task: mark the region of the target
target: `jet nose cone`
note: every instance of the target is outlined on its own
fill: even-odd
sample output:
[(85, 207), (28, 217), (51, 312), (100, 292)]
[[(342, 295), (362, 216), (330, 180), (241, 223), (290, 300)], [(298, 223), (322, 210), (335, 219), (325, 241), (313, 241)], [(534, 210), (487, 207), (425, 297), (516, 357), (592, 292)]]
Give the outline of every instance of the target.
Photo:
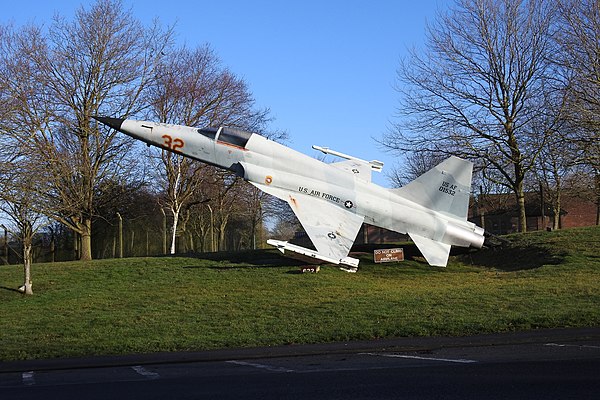
[(116, 130), (120, 130), (122, 124), (124, 120), (125, 119), (107, 117), (93, 116), (91, 117), (102, 123)]

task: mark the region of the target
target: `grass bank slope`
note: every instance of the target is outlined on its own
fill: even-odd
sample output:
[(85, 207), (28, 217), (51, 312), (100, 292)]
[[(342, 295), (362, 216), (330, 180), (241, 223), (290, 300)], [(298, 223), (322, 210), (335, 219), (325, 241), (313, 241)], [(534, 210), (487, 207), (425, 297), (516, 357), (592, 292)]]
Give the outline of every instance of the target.
[(434, 268), (414, 260), (393, 264), (372, 264), (372, 254), (361, 253), (361, 268), (357, 274), (348, 274), (333, 267), (325, 267), (317, 274), (300, 274), (295, 264), (268, 251), (223, 256), (229, 260), (175, 257), (127, 259), (33, 265), (34, 296), (25, 297), (14, 291), (21, 283), (21, 266), (0, 266), (0, 360), (7, 360), (205, 349), (323, 342), (406, 336), (441, 335), (464, 335), (540, 328), (600, 326), (600, 227), (510, 236), (511, 244), (504, 249), (486, 250), (452, 257), (448, 268)]

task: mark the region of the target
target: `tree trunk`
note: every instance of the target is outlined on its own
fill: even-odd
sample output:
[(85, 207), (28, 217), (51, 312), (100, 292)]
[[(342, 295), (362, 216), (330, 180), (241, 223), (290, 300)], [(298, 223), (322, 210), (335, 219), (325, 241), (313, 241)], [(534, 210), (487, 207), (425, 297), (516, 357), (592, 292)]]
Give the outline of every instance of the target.
[(211, 252), (215, 252), (214, 227), (214, 221), (213, 210), (209, 203), (206, 205), (208, 206), (210, 213), (210, 240), (211, 245), (210, 250)]
[(123, 258), (123, 223), (121, 214), (118, 212), (116, 213), (118, 220), (118, 239), (119, 249), (118, 258)]
[(73, 231), (73, 259), (75, 260), (80, 259), (80, 233), (74, 230)]
[(23, 250), (24, 254), (24, 280), (23, 293), (27, 295), (32, 295), (33, 293), (32, 289), (31, 270), (31, 245), (26, 250), (25, 246)]
[(207, 233), (206, 230), (203, 225), (200, 228), (200, 232), (196, 231), (197, 232), (200, 243), (200, 252), (202, 253), (206, 251), (207, 251), (206, 240)]
[(23, 257), (24, 267), (24, 284), (19, 290), (26, 295), (32, 295), (33, 293), (32, 289), (31, 270), (32, 258), (31, 260), (32, 250), (32, 244), (33, 230), (31, 229), (31, 225), (27, 223), (21, 234), (22, 234)]
[(556, 197), (555, 195), (554, 204), (554, 211), (555, 217), (553, 223), (553, 230), (557, 230), (561, 228), (561, 192), (559, 188), (557, 188)]
[[(525, 203), (524, 182), (524, 178), (523, 169), (521, 164), (515, 161), (514, 168), (515, 176), (514, 187), (518, 208), (519, 216), (518, 218), (519, 232), (527, 232), (527, 223)], [(514, 148), (513, 149), (514, 159), (520, 159), (520, 153), (517, 149), (516, 144), (510, 147)]]
[(521, 183), (519, 190), (518, 189), (516, 194), (519, 214), (518, 220), (519, 228), (519, 232), (527, 232), (527, 224), (525, 204), (525, 198), (523, 188)]
[(179, 216), (179, 210), (175, 209), (172, 209), (173, 218), (172, 231), (171, 245), (170, 250), (170, 254), (175, 254), (176, 252), (176, 235)]
[(227, 218), (223, 221), (221, 221), (219, 228), (218, 244), (217, 249), (220, 251), (225, 251), (227, 250), (226, 245), (225, 234), (226, 236), (226, 229), (228, 222)]
[(85, 217), (82, 224), (80, 224), (81, 232), (81, 250), (80, 261), (87, 261), (92, 260), (91, 241), (91, 219), (86, 217)]
[(596, 172), (595, 179), (596, 202), (596, 225), (600, 225), (600, 173)]
[(55, 256), (56, 246), (54, 230), (51, 227), (50, 229), (51, 233), (50, 252), (50, 262), (53, 263), (55, 262)]
[(251, 223), (251, 231), (252, 249), (255, 250), (256, 250), (257, 246), (256, 245), (257, 228), (258, 224), (258, 218), (252, 218)]

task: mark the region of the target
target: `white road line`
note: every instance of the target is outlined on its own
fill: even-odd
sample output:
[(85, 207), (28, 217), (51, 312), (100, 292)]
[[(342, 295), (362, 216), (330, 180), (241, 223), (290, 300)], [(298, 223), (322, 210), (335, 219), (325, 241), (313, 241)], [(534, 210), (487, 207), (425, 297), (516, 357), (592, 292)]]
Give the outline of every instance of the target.
[(285, 372), (287, 373), (294, 372), (294, 370), (289, 369), (282, 367), (270, 366), (270, 365), (240, 361), (234, 360), (226, 361), (226, 363), (227, 363), (244, 366), (248, 366), (260, 369), (263, 369), (272, 372)]
[(22, 380), (24, 385), (28, 386), (32, 386), (36, 384), (35, 379), (35, 375), (34, 371), (30, 371), (28, 372), (23, 372), (22, 375)]
[(143, 367), (141, 366), (132, 366), (131, 368), (137, 373), (142, 376), (146, 378), (151, 380), (160, 378), (160, 375), (157, 373), (149, 371)]
[(459, 359), (450, 359), (442, 358), (426, 357), (406, 355), (395, 354), (383, 353), (360, 353), (358, 354), (367, 355), (385, 357), (394, 358), (398, 358), (411, 359), (431, 361), (438, 361), (454, 363), (464, 363), (462, 364), (471, 363), (477, 363), (477, 360)]
[(550, 343), (546, 343), (548, 344), (544, 344), (544, 346), (564, 347), (572, 347), (587, 348), (600, 349), (600, 346), (586, 345), (565, 344)]

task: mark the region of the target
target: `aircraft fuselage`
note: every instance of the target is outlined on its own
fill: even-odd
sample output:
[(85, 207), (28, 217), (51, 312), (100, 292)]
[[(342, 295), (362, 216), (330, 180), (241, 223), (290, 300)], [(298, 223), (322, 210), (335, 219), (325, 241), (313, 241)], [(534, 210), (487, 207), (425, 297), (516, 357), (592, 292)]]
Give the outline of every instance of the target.
[[(115, 119), (98, 117), (99, 121), (149, 144), (213, 165), (230, 170), (269, 193), (285, 199), (298, 215), (303, 211), (294, 207), (307, 207), (303, 202), (296, 202), (296, 198), (310, 198), (338, 208), (343, 215), (350, 213), (362, 218), (365, 223), (402, 233), (407, 233), (451, 245), (482, 247), (483, 241), (483, 230), (470, 222), (460, 219), (418, 203), (371, 182), (370, 173), (361, 168), (343, 169), (333, 164), (328, 164), (259, 135), (227, 127), (203, 129), (144, 121)], [(454, 185), (443, 183), (438, 190), (449, 192), (456, 190)], [(336, 230), (333, 226), (331, 234), (335, 235)], [(444, 193), (449, 196), (454, 193)]]

